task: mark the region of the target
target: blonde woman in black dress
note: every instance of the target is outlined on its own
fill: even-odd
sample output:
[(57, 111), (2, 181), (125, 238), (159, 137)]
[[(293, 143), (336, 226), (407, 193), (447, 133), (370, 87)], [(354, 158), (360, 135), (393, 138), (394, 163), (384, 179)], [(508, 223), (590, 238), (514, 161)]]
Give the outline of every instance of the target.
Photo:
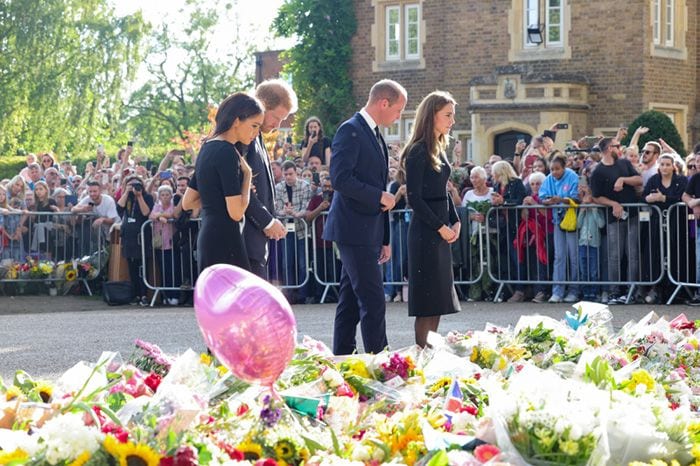
[(417, 108), (413, 133), (401, 156), (401, 164), (406, 173), (408, 202), (414, 211), (408, 230), (408, 275), (409, 297), (408, 302), (409, 316), (415, 316), (415, 337), (417, 345), (425, 348), (429, 331), (437, 331), (441, 315), (456, 313), (460, 308), (454, 285), (451, 250), (451, 244), (458, 239), (461, 227), (454, 204), (446, 189), (451, 170), (445, 154), (450, 130), (454, 123), (455, 101), (448, 92), (435, 91), (424, 98)]

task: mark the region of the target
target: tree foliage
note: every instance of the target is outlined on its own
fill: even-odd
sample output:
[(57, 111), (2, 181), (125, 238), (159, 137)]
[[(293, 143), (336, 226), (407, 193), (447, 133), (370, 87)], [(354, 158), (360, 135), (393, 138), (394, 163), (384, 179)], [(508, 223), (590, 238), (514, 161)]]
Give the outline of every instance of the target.
[(19, 0), (0, 2), (0, 153), (13, 153), (22, 146), (33, 150), (76, 151), (91, 147), (100, 139), (114, 137), (120, 117), (121, 100), (125, 83), (131, 79), (141, 58), (141, 41), (148, 29), (140, 14), (118, 18), (107, 0)]
[(285, 0), (273, 23), (273, 28), (277, 34), (283, 37), (298, 37), (298, 43), (283, 55), (289, 60), (284, 69), (290, 74), (299, 100), (299, 109), (296, 120), (298, 134), (302, 132), (304, 121), (311, 115), (318, 116), (323, 122), (326, 134), (332, 134), (340, 123), (348, 118), (354, 107), (350, 69), (352, 54), (351, 39), (356, 29), (356, 21), (352, 2), (345, 0)]
[(671, 147), (684, 157), (686, 153), (683, 141), (676, 127), (671, 119), (665, 114), (661, 112), (652, 110), (641, 114), (628, 126), (628, 135), (623, 142), (623, 144), (628, 144), (636, 129), (640, 127), (645, 127), (649, 128), (649, 132), (641, 136), (638, 143), (641, 149), (648, 141), (657, 141), (661, 138)]
[[(235, 19), (226, 16), (235, 15), (235, 5), (225, 4), (223, 13), (214, 8), (204, 9), (197, 7), (191, 12), (185, 29), (179, 30), (166, 23), (152, 36), (147, 63), (149, 79), (131, 95), (128, 105), (129, 129), (143, 145), (164, 144), (175, 141), (190, 145), (196, 145), (198, 136), (208, 130), (211, 109), (233, 92), (252, 87), (252, 74), (245, 70), (244, 63), (252, 58), (253, 44), (243, 39)], [(227, 53), (211, 56), (211, 40), (222, 20), (236, 28), (236, 38)]]

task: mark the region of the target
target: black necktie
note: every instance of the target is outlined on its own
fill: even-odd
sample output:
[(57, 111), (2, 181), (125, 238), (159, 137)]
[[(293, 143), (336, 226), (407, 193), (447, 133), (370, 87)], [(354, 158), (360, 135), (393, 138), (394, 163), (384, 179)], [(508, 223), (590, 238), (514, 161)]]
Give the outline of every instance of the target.
[(375, 128), (375, 136), (381, 148), (382, 146), (382, 140), (378, 125), (377, 127), (376, 125)]

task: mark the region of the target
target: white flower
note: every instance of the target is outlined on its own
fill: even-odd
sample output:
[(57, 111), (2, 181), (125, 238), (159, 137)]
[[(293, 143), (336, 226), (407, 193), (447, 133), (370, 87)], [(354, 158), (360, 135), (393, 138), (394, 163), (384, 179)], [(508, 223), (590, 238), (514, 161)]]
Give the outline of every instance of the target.
[(327, 383), (330, 388), (334, 388), (340, 386), (344, 381), (342, 375), (337, 371), (333, 369), (328, 368), (322, 373), (323, 380)]
[(368, 447), (362, 444), (356, 444), (353, 448), (351, 459), (355, 461), (364, 461), (362, 462), (369, 461), (371, 458), (370, 451)]
[(44, 444), (46, 449), (45, 455), (49, 464), (54, 465), (64, 461), (71, 460), (75, 458), (86, 451), (93, 453), (98, 449), (103, 435), (97, 429), (88, 427), (84, 424), (82, 416), (78, 414), (69, 413), (52, 419), (46, 422), (39, 432), (40, 442)]
[(574, 441), (578, 441), (581, 437), (583, 432), (582, 428), (577, 424), (573, 424), (569, 433), (569, 438)]

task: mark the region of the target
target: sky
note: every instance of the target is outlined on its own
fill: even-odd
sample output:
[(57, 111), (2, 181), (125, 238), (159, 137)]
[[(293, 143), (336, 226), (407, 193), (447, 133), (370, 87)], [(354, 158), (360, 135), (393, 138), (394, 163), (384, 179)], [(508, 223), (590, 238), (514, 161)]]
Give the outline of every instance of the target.
[[(284, 49), (291, 47), (294, 43), (291, 39), (274, 38), (270, 30), (270, 26), (284, 0), (225, 0), (215, 3), (207, 3), (206, 6), (215, 5), (222, 6), (229, 2), (233, 8), (230, 16), (237, 18), (243, 33), (252, 35), (257, 50)], [(141, 10), (145, 20), (155, 27), (166, 22), (171, 26), (169, 30), (177, 30), (178, 25), (183, 25), (187, 14), (181, 10), (188, 8), (186, 0), (111, 0), (117, 15), (122, 16), (132, 14), (138, 10)], [(212, 36), (212, 52), (225, 51), (233, 39), (234, 33), (230, 25), (223, 22)], [(251, 67), (255, 64), (251, 58), (250, 63)]]

